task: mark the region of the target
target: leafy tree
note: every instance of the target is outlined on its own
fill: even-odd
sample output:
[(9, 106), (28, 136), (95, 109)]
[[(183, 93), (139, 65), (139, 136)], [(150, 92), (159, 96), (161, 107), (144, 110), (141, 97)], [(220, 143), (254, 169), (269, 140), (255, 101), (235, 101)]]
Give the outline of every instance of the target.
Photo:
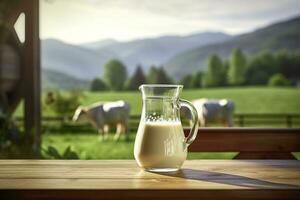
[(124, 84), (126, 80), (127, 76), (127, 71), (125, 66), (119, 60), (113, 59), (109, 61), (105, 66), (103, 79), (110, 89), (115, 90), (121, 90), (124, 88)]
[(157, 78), (159, 71), (158, 73), (159, 69), (155, 66), (151, 66), (148, 72), (147, 77), (146, 76), (147, 83), (154, 84), (157, 82)]
[(202, 86), (203, 77), (203, 73), (200, 71), (196, 73), (192, 76), (191, 80), (191, 84), (192, 88), (201, 88)]
[(202, 86), (202, 80), (203, 74), (202, 72), (198, 72), (194, 74), (193, 75), (189, 74), (185, 76), (178, 82), (179, 84), (184, 85), (185, 88), (201, 88)]
[(233, 50), (229, 61), (228, 78), (228, 83), (232, 85), (240, 85), (244, 83), (245, 81), (246, 60), (246, 58), (243, 53), (239, 48), (237, 48)]
[(183, 77), (179, 82), (179, 84), (183, 85), (185, 89), (186, 88), (193, 88), (193, 83), (192, 82), (193, 76), (191, 75), (187, 75)]
[(102, 91), (107, 90), (107, 87), (104, 81), (103, 81), (99, 78), (94, 79), (91, 83), (90, 88), (91, 91)]
[(149, 70), (147, 77), (147, 82), (153, 84), (171, 84), (173, 82), (172, 80), (165, 71), (163, 67), (157, 68), (159, 67), (152, 66)]
[(269, 79), (273, 74), (278, 73), (278, 66), (276, 60), (272, 54), (268, 52), (263, 52), (253, 58), (250, 62), (246, 72), (247, 82), (248, 84), (253, 85), (262, 85), (267, 84), (267, 83)]
[(285, 50), (281, 51), (276, 55), (276, 61), (278, 65), (279, 71), (281, 73), (287, 78), (298, 77), (300, 76), (300, 52), (292, 52)]
[(155, 83), (160, 84), (172, 84), (173, 82), (172, 80), (166, 72), (163, 67), (160, 67), (158, 70), (157, 82)]
[(127, 87), (130, 90), (137, 90), (140, 85), (146, 83), (146, 78), (144, 74), (141, 66), (139, 65), (138, 65), (133, 75), (129, 81)]
[(214, 54), (210, 56), (208, 60), (208, 66), (207, 71), (204, 77), (204, 86), (207, 87), (213, 87), (222, 85), (223, 79), (224, 81), (223, 65), (221, 59), (216, 55)]
[(277, 73), (270, 77), (269, 82), (268, 80), (268, 85), (271, 86), (287, 86), (289, 85), (289, 81), (281, 74)]

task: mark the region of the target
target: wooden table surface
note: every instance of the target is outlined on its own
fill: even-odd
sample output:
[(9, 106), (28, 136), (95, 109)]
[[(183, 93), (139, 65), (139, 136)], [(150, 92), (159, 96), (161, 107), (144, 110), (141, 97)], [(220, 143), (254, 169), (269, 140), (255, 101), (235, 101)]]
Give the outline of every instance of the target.
[(276, 160), (196, 160), (186, 161), (182, 170), (176, 173), (168, 173), (162, 174), (146, 172), (138, 168), (134, 160), (109, 160), (87, 161), (53, 160), (0, 160), (0, 197), (15, 199), (87, 199), (130, 199), (201, 199), (235, 199), (300, 199), (300, 161)]

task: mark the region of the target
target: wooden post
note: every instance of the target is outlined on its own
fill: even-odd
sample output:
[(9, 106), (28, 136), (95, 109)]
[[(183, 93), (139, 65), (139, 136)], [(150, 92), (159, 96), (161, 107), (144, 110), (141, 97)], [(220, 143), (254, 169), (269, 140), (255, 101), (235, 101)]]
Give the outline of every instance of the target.
[(40, 55), (39, 32), (39, 0), (26, 0), (25, 17), (25, 53), (24, 57), (25, 65), (23, 84), (24, 100), (24, 104), (25, 130), (28, 139), (27, 144), (31, 146), (34, 152), (38, 152), (40, 147), (40, 141), (41, 143), (40, 134), (41, 129), (40, 122), (41, 117), (40, 102)]
[(244, 127), (244, 115), (240, 114), (239, 117), (239, 123), (240, 127)]
[(292, 116), (291, 115), (287, 115), (286, 118), (287, 127), (290, 128), (292, 128)]

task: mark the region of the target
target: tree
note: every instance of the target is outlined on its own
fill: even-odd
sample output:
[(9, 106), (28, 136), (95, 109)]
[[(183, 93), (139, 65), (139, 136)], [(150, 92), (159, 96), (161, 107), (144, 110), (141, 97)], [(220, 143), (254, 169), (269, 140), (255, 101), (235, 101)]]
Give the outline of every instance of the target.
[(104, 81), (103, 81), (99, 78), (94, 79), (91, 83), (90, 88), (91, 91), (102, 91), (107, 90), (107, 87)]
[(278, 67), (276, 60), (273, 55), (269, 52), (262, 52), (253, 58), (250, 62), (246, 72), (247, 83), (251, 85), (266, 85), (270, 77), (274, 74), (279, 72)]
[(159, 84), (172, 84), (173, 82), (172, 80), (166, 72), (163, 67), (160, 67), (158, 70), (158, 74), (156, 83)]
[(147, 77), (147, 82), (153, 84), (171, 84), (173, 82), (172, 80), (165, 71), (163, 67), (159, 67), (151, 66), (151, 68), (149, 70)]
[(245, 81), (246, 60), (246, 58), (243, 53), (239, 48), (237, 48), (233, 50), (229, 61), (228, 78), (228, 83), (232, 85), (240, 85), (244, 83)]
[(280, 73), (282, 73), (285, 77), (289, 78), (298, 77), (300, 76), (300, 52), (298, 51), (291, 52), (286, 50), (281, 50), (276, 56), (276, 58), (275, 58), (278, 65), (278, 69)]
[(139, 65), (138, 65), (133, 75), (129, 81), (127, 87), (130, 90), (137, 90), (139, 86), (145, 83), (146, 83), (146, 78), (144, 74), (141, 66)]
[(124, 87), (127, 76), (127, 73), (126, 68), (119, 60), (113, 59), (112, 59), (105, 65), (104, 70), (104, 74), (103, 79), (110, 89), (115, 90), (122, 90)]
[(207, 71), (204, 77), (204, 86), (206, 87), (210, 87), (221, 86), (224, 78), (223, 67), (221, 59), (216, 55), (214, 54), (210, 56), (208, 60), (208, 66)]
[(268, 80), (268, 85), (271, 86), (286, 86), (290, 85), (288, 80), (281, 74), (277, 73), (270, 77), (269, 82)]
[(185, 89), (186, 88), (193, 88), (192, 82), (193, 76), (191, 75), (187, 75), (183, 77), (179, 82), (179, 84), (183, 85)]
[(157, 81), (158, 71), (159, 71), (157, 67), (155, 66), (151, 66), (149, 70), (146, 78), (147, 82), (151, 84), (155, 84)]
[(191, 87), (194, 88), (201, 88), (203, 84), (203, 73), (200, 71), (198, 72), (193, 75), (192, 74), (191, 81)]

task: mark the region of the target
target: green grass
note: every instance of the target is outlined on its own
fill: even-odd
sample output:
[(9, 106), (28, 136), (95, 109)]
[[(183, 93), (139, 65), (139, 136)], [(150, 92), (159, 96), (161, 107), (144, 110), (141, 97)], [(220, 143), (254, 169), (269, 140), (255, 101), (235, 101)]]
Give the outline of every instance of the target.
[[(112, 133), (107, 140), (103, 141), (97, 134), (93, 134), (87, 133), (79, 134), (66, 133), (62, 134), (43, 134), (43, 149), (50, 145), (58, 149), (60, 153), (69, 146), (79, 154), (80, 159), (134, 159), (133, 153), (134, 143), (135, 134), (130, 134), (129, 142), (122, 139), (118, 141), (114, 141), (112, 138)], [(231, 159), (237, 153), (188, 153), (188, 159)]]
[[(246, 87), (244, 88), (226, 88), (210, 89), (184, 90), (182, 97), (188, 100), (200, 98), (225, 98), (233, 100), (236, 106), (235, 113), (300, 113), (300, 106), (299, 102), (300, 96), (300, 90), (296, 88), (278, 88), (256, 87)], [(131, 133), (129, 142), (121, 141), (116, 142), (111, 139), (104, 141), (99, 140), (99, 136), (94, 132), (72, 133), (71, 131), (63, 130), (51, 132), (50, 131), (43, 135), (43, 148), (47, 147), (48, 145), (52, 145), (62, 151), (69, 145), (76, 151), (78, 152), (81, 159), (133, 159), (133, 146), (135, 133)], [(122, 99), (129, 102), (131, 106), (131, 115), (136, 115), (140, 114), (142, 104), (140, 92), (98, 92), (96, 93), (86, 92), (83, 101), (83, 105), (88, 105), (100, 101), (110, 101)], [(231, 159), (236, 153), (189, 153), (188, 159)], [(42, 115), (55, 115), (50, 111), (46, 110)], [(21, 108), (18, 109), (17, 115), (21, 115)], [(300, 159), (300, 153), (294, 154)]]
[[(289, 87), (285, 88), (256, 87), (239, 87), (235, 88), (227, 88), (205, 89), (183, 90), (181, 97), (190, 100), (201, 98), (214, 98), (219, 99), (224, 98), (233, 100), (236, 107), (235, 112), (238, 113), (300, 113), (300, 105), (298, 102), (300, 98), (300, 90), (297, 88), (293, 88)], [(142, 105), (141, 95), (139, 91), (131, 92), (125, 91), (127, 92), (84, 92), (83, 105), (88, 105), (100, 101), (107, 101), (124, 100), (130, 103), (131, 107), (131, 115), (136, 115), (140, 114)], [(56, 115), (50, 110), (44, 108), (43, 115)], [(17, 109), (16, 115), (21, 115), (22, 110), (21, 106)]]
[[(230, 88), (208, 89), (184, 90), (181, 96), (183, 98), (190, 100), (201, 98), (213, 98), (220, 99), (225, 98), (233, 100), (236, 106), (236, 113), (300, 113), (300, 104), (297, 102), (300, 98), (300, 90), (296, 88), (284, 88), (252, 87), (245, 87), (241, 88)], [(88, 105), (94, 102), (101, 101), (107, 101), (118, 100), (122, 99), (129, 102), (131, 106), (131, 114), (134, 115), (140, 114), (142, 104), (141, 96), (140, 92), (102, 92), (100, 93), (86, 93), (86, 97), (84, 101), (84, 105)]]
[[(122, 139), (118, 141), (114, 141), (111, 134), (108, 139), (104, 141), (96, 134), (85, 133), (81, 134), (64, 133), (62, 134), (43, 134), (43, 142), (42, 144), (43, 148), (47, 148), (49, 145), (53, 146), (58, 149), (61, 154), (68, 146), (71, 146), (78, 154), (80, 159), (134, 159), (133, 152), (134, 144), (134, 140), (135, 134), (130, 134), (129, 142)], [(231, 159), (238, 153), (232, 152), (221, 153), (203, 152), (200, 153), (194, 152), (192, 153), (188, 153), (188, 159)], [(300, 152), (294, 154), (299, 161), (300, 158)]]

